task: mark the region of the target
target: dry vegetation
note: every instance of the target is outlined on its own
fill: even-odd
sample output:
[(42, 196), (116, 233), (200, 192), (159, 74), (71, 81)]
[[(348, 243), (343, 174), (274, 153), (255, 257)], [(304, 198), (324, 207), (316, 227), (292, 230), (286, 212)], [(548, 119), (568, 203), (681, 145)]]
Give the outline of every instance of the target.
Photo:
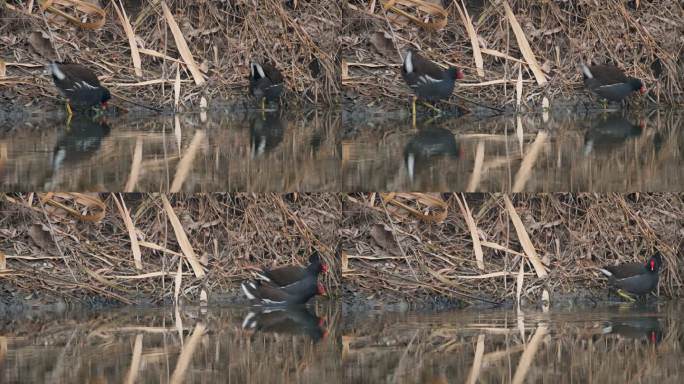
[[(647, 2), (615, 0), (605, 1), (582, 0), (576, 1), (551, 1), (507, 0), (513, 14), (506, 13), (505, 1), (457, 0), (409, 0), (401, 1), (349, 0), (343, 11), (343, 26), (340, 41), (343, 62), (342, 81), (347, 100), (359, 104), (374, 105), (378, 96), (385, 95), (383, 103), (391, 102), (396, 105), (405, 105), (411, 95), (400, 75), (401, 52), (411, 47), (418, 49), (427, 57), (444, 65), (453, 65), (465, 69), (467, 79), (454, 91), (457, 95), (498, 107), (513, 107), (516, 102), (516, 85), (522, 73), (522, 104), (533, 110), (541, 108), (543, 96), (549, 98), (552, 104), (574, 98), (582, 82), (576, 67), (579, 62), (592, 60), (597, 63), (611, 62), (626, 70), (627, 75), (641, 78), (649, 90), (648, 103), (681, 103), (684, 99), (684, 6), (680, 1), (670, 0)], [(431, 25), (422, 27), (391, 9), (383, 10), (382, 4), (395, 3), (394, 8)], [(472, 104), (459, 101), (460, 105), (470, 108)], [(426, 2), (433, 5), (430, 9), (424, 7)]]
[(39, 293), (36, 300), (46, 295), (68, 300), (93, 297), (126, 303), (139, 302), (166, 302), (179, 296), (193, 302), (200, 300), (202, 291), (207, 291), (210, 301), (233, 300), (239, 295), (239, 283), (258, 267), (297, 263), (304, 264), (312, 251), (318, 250), (332, 270), (321, 279), (333, 297), (340, 282), (336, 261), (336, 234), (341, 214), (339, 201), (334, 194), (232, 194), (180, 195), (114, 194), (92, 195), (68, 194), (5, 195), (0, 202), (0, 258), (0, 289), (3, 300), (22, 300), (30, 291)]
[[(335, 104), (339, 86), (336, 43), (334, 37), (339, 30), (340, 11), (336, 2), (263, 0), (259, 1), (162, 1), (129, 0), (100, 2), (105, 16), (103, 24), (90, 29), (79, 28), (48, 11), (45, 19), (36, 1), (20, 1), (0, 7), (0, 18), (6, 20), (0, 28), (0, 76), (1, 96), (30, 100), (44, 94), (57, 95), (50, 78), (42, 74), (42, 65), (51, 59), (72, 60), (92, 68), (115, 95), (169, 109), (174, 106), (175, 86), (180, 86), (179, 105), (190, 108), (199, 106), (202, 97), (211, 102), (244, 98), (247, 94), (247, 81), (250, 60), (270, 60), (284, 74), (288, 90), (287, 99), (290, 104), (322, 103)], [(84, 10), (64, 7), (69, 15), (85, 16)], [(102, 17), (92, 13), (85, 20), (97, 22)], [(180, 29), (174, 35), (173, 23)], [(163, 9), (168, 4), (168, 15)], [(119, 103), (125, 108), (131, 104)]]
[[(412, 194), (384, 194), (350, 195), (345, 203), (341, 234), (343, 287), (361, 297), (383, 302), (401, 299), (426, 302), (441, 297), (459, 298), (469, 302), (515, 300), (516, 296), (538, 302), (546, 289), (551, 295), (551, 302), (563, 295), (582, 295), (585, 289), (604, 289), (606, 281), (595, 267), (623, 262), (644, 261), (657, 249), (665, 258), (660, 284), (660, 296), (676, 296), (682, 294), (684, 271), (681, 261), (683, 250), (684, 194), (643, 194), (636, 193), (627, 195), (565, 194), (513, 194), (509, 205), (507, 195), (453, 194), (447, 198)], [(519, 217), (518, 227), (513, 217)]]

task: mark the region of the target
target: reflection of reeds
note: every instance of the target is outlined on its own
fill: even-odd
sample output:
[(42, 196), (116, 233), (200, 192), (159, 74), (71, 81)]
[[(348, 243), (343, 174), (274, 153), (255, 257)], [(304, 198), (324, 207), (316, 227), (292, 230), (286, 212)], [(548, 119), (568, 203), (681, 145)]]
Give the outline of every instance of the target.
[[(379, 134), (368, 127), (358, 127), (359, 132), (368, 129), (353, 141), (346, 141), (346, 151), (355, 155), (355, 161), (349, 162), (343, 167), (343, 181), (348, 190), (415, 190), (438, 191), (448, 190), (485, 191), (529, 191), (533, 192), (574, 191), (592, 191), (603, 192), (632, 190), (645, 191), (678, 191), (682, 188), (679, 172), (684, 160), (684, 132), (677, 128), (684, 122), (684, 115), (674, 111), (656, 111), (646, 117), (628, 116), (628, 120), (636, 124), (643, 120), (645, 127), (641, 135), (621, 141), (616, 139), (610, 146), (596, 149), (588, 156), (584, 154), (586, 133), (594, 119), (600, 118), (600, 114), (587, 119), (574, 116), (552, 116), (548, 123), (543, 123), (539, 116), (521, 116), (521, 122), (524, 128), (519, 147), (518, 136), (510, 135), (511, 127), (517, 127), (516, 118), (507, 117), (470, 121), (466, 118), (446, 120), (443, 125), (451, 127), (464, 156), (458, 159), (435, 156), (423, 172), (417, 172), (413, 181), (408, 178), (402, 154), (411, 137), (404, 131), (390, 131)], [(478, 166), (480, 145), (483, 141), (487, 152), (482, 155), (482, 167)], [(371, 122), (389, 127), (397, 122)]]
[(640, 312), (633, 309), (621, 315), (627, 319), (640, 319), (651, 317), (660, 319), (664, 337), (656, 345), (646, 336), (630, 338), (617, 334), (606, 334), (601, 330), (615, 318), (614, 308), (602, 308), (562, 310), (546, 314), (529, 312), (524, 320), (524, 333), (518, 333), (515, 313), (498, 311), (468, 311), (436, 313), (394, 313), (352, 314), (346, 324), (342, 336), (348, 349), (343, 360), (345, 372), (350, 372), (352, 382), (387, 382), (387, 372), (400, 364), (415, 367), (410, 371), (403, 371), (401, 383), (420, 383), (431, 382), (426, 377), (443, 377), (445, 382), (490, 382), (505, 383), (538, 382), (628, 382), (653, 379), (656, 371), (659, 380), (676, 382), (679, 375), (681, 360), (681, 336), (684, 329), (678, 319), (681, 315), (681, 306), (673, 305), (658, 313)]
[(333, 383), (341, 376), (338, 337), (339, 308), (328, 306), (318, 308), (317, 316), (325, 318), (329, 336), (316, 342), (304, 335), (265, 333), (247, 334), (239, 327), (246, 310), (211, 308), (199, 320), (193, 310), (179, 313), (185, 325), (180, 334), (170, 324), (178, 322), (171, 310), (114, 310), (98, 313), (78, 313), (74, 315), (32, 314), (31, 321), (17, 322), (0, 329), (0, 360), (6, 368), (3, 372), (4, 378), (11, 382), (97, 382), (105, 376), (107, 382), (183, 382), (187, 383), (212, 382), (268, 383), (283, 381), (314, 383), (323, 381)]
[[(112, 133), (103, 139), (101, 147), (91, 157), (67, 166), (52, 175), (50, 159), (54, 146), (62, 132), (46, 128), (39, 139), (30, 136), (4, 137), (2, 143), (11, 145), (0, 179), (9, 189), (42, 190), (47, 181), (53, 181), (48, 185), (57, 190), (113, 190), (134, 189), (138, 191), (182, 190), (197, 191), (225, 191), (229, 190), (252, 191), (331, 191), (339, 188), (339, 164), (337, 136), (339, 132), (340, 117), (334, 113), (314, 111), (306, 114), (285, 114), (282, 120), (290, 122), (283, 131), (282, 142), (259, 158), (252, 158), (249, 153), (250, 143), (250, 119), (261, 119), (260, 115), (241, 114), (223, 115), (211, 115), (206, 124), (201, 124), (195, 115), (183, 115), (178, 118), (181, 146), (177, 146), (172, 117), (128, 121), (124, 119), (111, 122)], [(43, 126), (53, 125), (52, 121), (42, 121)], [(3, 162), (0, 152), (0, 167)]]

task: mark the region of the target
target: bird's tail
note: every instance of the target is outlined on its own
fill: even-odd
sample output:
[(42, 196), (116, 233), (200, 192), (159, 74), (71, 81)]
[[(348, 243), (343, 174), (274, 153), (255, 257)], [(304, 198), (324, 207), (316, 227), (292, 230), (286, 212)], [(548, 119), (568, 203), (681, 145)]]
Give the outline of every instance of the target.
[(609, 271), (603, 268), (596, 268), (600, 271), (605, 275), (609, 277), (613, 276), (613, 274)]
[(256, 299), (256, 296), (253, 291), (257, 288), (253, 282), (244, 282), (241, 284), (241, 288), (243, 292), (248, 299), (252, 300)]
[(589, 68), (583, 63), (580, 65), (580, 69), (583, 74), (585, 78), (593, 79), (594, 77)]
[(52, 61), (47, 65), (47, 69), (50, 74), (54, 76), (58, 79), (60, 80), (64, 80), (66, 76), (62, 70), (60, 70), (59, 66), (56, 62)]

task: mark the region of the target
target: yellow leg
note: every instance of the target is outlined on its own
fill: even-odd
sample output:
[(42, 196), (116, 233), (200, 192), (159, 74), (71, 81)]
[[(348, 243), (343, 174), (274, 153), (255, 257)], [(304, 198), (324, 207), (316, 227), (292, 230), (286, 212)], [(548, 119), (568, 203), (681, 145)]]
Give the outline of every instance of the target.
[(69, 129), (71, 120), (72, 120), (73, 112), (68, 101), (67, 101), (66, 105), (67, 117), (66, 126), (67, 124), (67, 129)]
[(434, 111), (438, 113), (441, 113), (442, 111), (431, 104), (426, 102), (422, 103)]
[(416, 104), (417, 98), (415, 95), (412, 100), (412, 125), (414, 129), (416, 126)]
[(602, 99), (602, 105), (603, 109), (607, 109), (607, 104), (608, 104), (606, 99)]
[(265, 110), (265, 106), (266, 100), (267, 99), (263, 98), (261, 100), (261, 109), (264, 110)]
[(618, 289), (617, 294), (631, 302), (635, 302), (636, 300), (631, 296), (627, 293), (622, 290), (623, 289)]

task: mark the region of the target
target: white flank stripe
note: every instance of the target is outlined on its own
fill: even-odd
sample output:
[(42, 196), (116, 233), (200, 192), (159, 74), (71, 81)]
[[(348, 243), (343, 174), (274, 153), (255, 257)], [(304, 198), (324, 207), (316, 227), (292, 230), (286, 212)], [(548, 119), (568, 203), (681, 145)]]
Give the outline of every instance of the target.
[(442, 80), (433, 78), (427, 75), (424, 75), (419, 78), (420, 82), (425, 83), (425, 84), (441, 82), (441, 81)]
[(282, 304), (286, 302), (284, 301), (275, 301), (268, 299), (262, 299), (263, 302), (269, 304)]
[[(80, 83), (82, 88), (94, 89), (98, 88), (97, 87), (90, 84), (84, 81), (81, 81)], [(77, 84), (79, 84), (78, 82)]]
[(624, 85), (624, 83), (615, 83), (617, 84), (613, 84), (603, 85), (598, 88), (600, 89), (609, 89), (613, 87), (620, 87)]
[(255, 273), (257, 279), (259, 279), (264, 281), (271, 282), (271, 279), (270, 279), (264, 275), (263, 275), (259, 273)]

